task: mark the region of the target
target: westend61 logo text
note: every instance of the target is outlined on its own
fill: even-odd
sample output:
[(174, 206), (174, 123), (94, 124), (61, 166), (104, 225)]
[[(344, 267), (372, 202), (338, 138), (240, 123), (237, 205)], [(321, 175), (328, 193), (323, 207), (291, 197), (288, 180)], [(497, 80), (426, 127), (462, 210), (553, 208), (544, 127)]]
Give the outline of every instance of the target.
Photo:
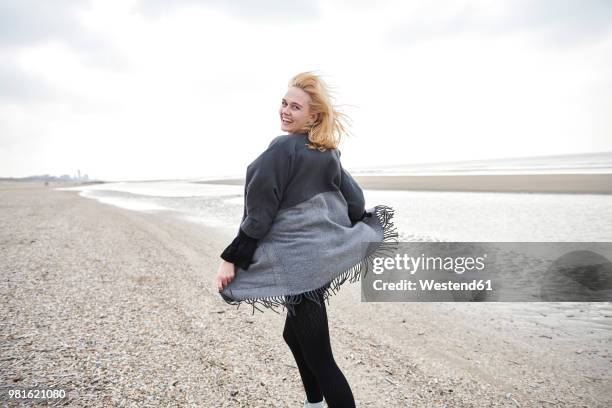
[(482, 271), (485, 267), (484, 261), (487, 256), (487, 253), (480, 257), (427, 257), (423, 254), (417, 257), (408, 256), (408, 254), (401, 255), (397, 253), (395, 257), (378, 257), (373, 259), (373, 273), (377, 274), (381, 274), (386, 270), (405, 270), (412, 274), (416, 273), (418, 270), (451, 271), (461, 274), (467, 271), (474, 271), (472, 270)]

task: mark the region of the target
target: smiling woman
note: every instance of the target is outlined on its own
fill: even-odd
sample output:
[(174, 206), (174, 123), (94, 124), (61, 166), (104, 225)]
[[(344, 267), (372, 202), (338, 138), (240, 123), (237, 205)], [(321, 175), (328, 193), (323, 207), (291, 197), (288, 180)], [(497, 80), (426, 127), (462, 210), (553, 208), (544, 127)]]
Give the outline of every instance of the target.
[(290, 87), (287, 92), (281, 103), (280, 115), (281, 117), (281, 129), (289, 133), (300, 133), (308, 130), (314, 123), (318, 116), (317, 114), (310, 112), (310, 107), (311, 99), (309, 95), (299, 88), (294, 87)]
[(275, 137), (266, 149), (247, 168), (244, 196), (244, 211), (238, 234), (232, 243), (223, 251), (216, 284), (222, 298), (229, 304), (249, 303), (273, 309), (280, 305), (287, 309), (283, 337), (294, 356), (302, 378), (307, 398), (305, 407), (319, 407), (324, 397), (330, 407), (354, 407), (355, 403), (349, 384), (335, 361), (331, 350), (325, 301), (346, 281), (355, 282), (373, 258), (380, 256), (393, 247), (398, 234), (392, 224), (393, 209), (382, 204), (366, 211), (363, 191), (350, 174), (341, 165), (338, 144), (346, 130), (343, 121), (345, 117), (332, 106), (326, 85), (317, 75), (307, 72), (296, 75), (290, 82), (279, 111), (282, 130), (289, 133)]
[(335, 149), (338, 145), (342, 135), (349, 135), (348, 129), (349, 117), (337, 110), (333, 104), (330, 89), (321, 77), (309, 72), (298, 74), (288, 82), (288, 89), (282, 100), (279, 112), (282, 130), (293, 134), (308, 133), (308, 148), (324, 151), (328, 149)]

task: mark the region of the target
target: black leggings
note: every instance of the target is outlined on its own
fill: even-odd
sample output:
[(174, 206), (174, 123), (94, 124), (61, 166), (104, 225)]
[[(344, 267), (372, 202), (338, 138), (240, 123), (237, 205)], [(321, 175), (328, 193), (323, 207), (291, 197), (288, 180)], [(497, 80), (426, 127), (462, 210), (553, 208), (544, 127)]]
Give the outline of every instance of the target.
[(324, 397), (328, 406), (332, 408), (348, 408), (355, 407), (355, 401), (349, 385), (345, 377), (335, 361), (332, 352), (330, 340), (326, 308), (322, 295), (318, 295), (320, 306), (308, 299), (303, 299), (299, 304), (295, 305), (295, 316), (287, 314), (283, 334), (283, 338), (288, 345), (297, 363), (308, 401), (314, 403), (322, 401)]

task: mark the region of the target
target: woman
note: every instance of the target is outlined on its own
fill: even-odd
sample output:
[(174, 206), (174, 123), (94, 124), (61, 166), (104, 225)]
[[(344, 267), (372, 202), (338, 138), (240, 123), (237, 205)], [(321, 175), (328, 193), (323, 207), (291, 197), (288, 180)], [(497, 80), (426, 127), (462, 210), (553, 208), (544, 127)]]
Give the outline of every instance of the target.
[(330, 342), (325, 300), (348, 279), (352, 282), (358, 280), (362, 271), (367, 269), (369, 260), (395, 246), (397, 234), (392, 222), (393, 208), (381, 205), (366, 211), (363, 192), (354, 179), (342, 168), (338, 146), (341, 137), (346, 134), (345, 115), (337, 111), (332, 104), (327, 86), (320, 77), (311, 72), (304, 72), (291, 79), (279, 111), (282, 131), (289, 133), (274, 138), (266, 150), (247, 167), (244, 213), (237, 236), (221, 255), (222, 261), (215, 281), (223, 300), (230, 304), (250, 303), (255, 308), (257, 303), (274, 310), (278, 305), (287, 309), (283, 337), (294, 357), (306, 392), (304, 407), (323, 407), (323, 400), (331, 407), (354, 407), (355, 403), (350, 386), (334, 359)]

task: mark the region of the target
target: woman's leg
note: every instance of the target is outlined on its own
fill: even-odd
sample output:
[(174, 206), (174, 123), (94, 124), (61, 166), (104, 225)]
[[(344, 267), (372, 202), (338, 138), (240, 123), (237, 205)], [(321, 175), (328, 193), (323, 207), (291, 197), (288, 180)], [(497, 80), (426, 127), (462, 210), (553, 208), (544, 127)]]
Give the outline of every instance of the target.
[(319, 402), (323, 400), (323, 395), (319, 387), (318, 381), (306, 363), (301, 350), (300, 345), (288, 320), (290, 316), (287, 316), (283, 332), (283, 337), (291, 351), (297, 364), (298, 368), (308, 400), (309, 402), (314, 403)]
[[(319, 296), (320, 306), (311, 300), (305, 299), (295, 307), (295, 316), (287, 316), (286, 323), (292, 330), (299, 347), (303, 360), (316, 379), (329, 408), (348, 408), (355, 407), (354, 397), (347, 381), (334, 359), (331, 347), (325, 301)], [(310, 381), (307, 376), (306, 381)]]

